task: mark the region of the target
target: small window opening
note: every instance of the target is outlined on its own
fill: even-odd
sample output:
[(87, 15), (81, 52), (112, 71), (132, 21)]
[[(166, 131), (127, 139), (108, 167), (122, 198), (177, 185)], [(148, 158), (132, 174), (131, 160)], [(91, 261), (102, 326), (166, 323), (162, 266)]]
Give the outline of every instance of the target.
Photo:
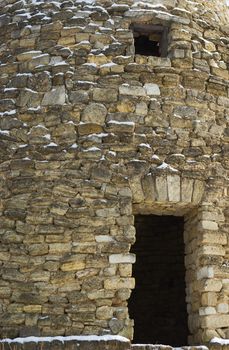
[(136, 54), (147, 56), (165, 57), (167, 56), (168, 42), (168, 28), (160, 25), (150, 25), (134, 24), (131, 29), (133, 30), (134, 41), (135, 53)]

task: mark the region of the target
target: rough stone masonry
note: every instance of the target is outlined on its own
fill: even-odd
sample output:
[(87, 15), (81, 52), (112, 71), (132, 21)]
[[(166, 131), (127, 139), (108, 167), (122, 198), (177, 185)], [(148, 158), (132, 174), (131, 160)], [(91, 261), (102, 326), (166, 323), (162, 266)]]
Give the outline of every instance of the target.
[[(207, 342), (213, 337), (229, 338), (229, 180), (229, 36), (228, 11), (222, 0), (141, 0), (104, 0), (90, 1), (1, 0), (0, 11), (0, 254), (0, 337), (5, 338), (26, 334), (57, 335), (117, 334), (132, 339), (133, 323), (128, 314), (128, 300), (135, 283), (131, 269), (136, 257), (128, 252), (135, 239), (134, 214), (169, 214), (185, 216), (185, 236), (186, 294), (190, 337), (189, 344)], [(166, 27), (168, 31), (167, 55), (163, 57), (147, 56), (135, 54), (133, 25)]]

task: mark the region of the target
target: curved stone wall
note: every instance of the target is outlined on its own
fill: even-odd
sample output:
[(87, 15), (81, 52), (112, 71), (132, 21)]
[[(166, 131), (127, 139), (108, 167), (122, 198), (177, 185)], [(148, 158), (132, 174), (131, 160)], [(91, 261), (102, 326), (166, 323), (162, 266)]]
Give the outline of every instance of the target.
[[(1, 185), (0, 210), (0, 265), (1, 269), (0, 292), (0, 337), (15, 337), (21, 334), (63, 335), (80, 334), (119, 334), (132, 338), (133, 324), (128, 315), (128, 299), (134, 286), (130, 268), (135, 258), (128, 252), (135, 239), (134, 214), (162, 214), (185, 215), (185, 224), (187, 304), (189, 317), (190, 343), (208, 341), (214, 336), (229, 337), (228, 299), (229, 295), (228, 205), (229, 103), (229, 51), (228, 26), (223, 19), (226, 9), (219, 13), (220, 2), (160, 1), (137, 2), (132, 0), (67, 1), (25, 1), (3, 0), (0, 15), (0, 181)], [(168, 57), (158, 57), (135, 55), (131, 23), (160, 25), (168, 27)]]

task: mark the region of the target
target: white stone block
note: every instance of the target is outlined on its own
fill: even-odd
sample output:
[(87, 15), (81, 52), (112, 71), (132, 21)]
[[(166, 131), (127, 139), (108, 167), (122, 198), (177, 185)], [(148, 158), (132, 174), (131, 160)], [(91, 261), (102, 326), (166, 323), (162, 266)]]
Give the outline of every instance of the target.
[(119, 88), (119, 93), (122, 95), (139, 96), (146, 96), (146, 92), (144, 88), (137, 86), (121, 85)]
[(167, 176), (168, 190), (168, 197), (170, 202), (179, 202), (180, 200), (180, 176), (176, 175), (169, 175)]
[(220, 313), (225, 313), (225, 314), (229, 313), (229, 307), (228, 303), (221, 303), (217, 305), (217, 312)]
[(146, 94), (152, 96), (160, 96), (160, 89), (158, 85), (156, 84), (150, 83), (146, 83), (144, 86), (145, 91), (146, 89)]
[(115, 264), (124, 263), (129, 263), (134, 264), (136, 260), (136, 258), (135, 254), (113, 254), (109, 256), (109, 263)]
[(216, 311), (214, 307), (201, 307), (199, 310), (199, 314), (200, 316), (211, 315), (216, 314)]
[(216, 222), (212, 221), (210, 221), (202, 220), (200, 223), (199, 227), (202, 229), (206, 230), (217, 231), (218, 229), (218, 224)]
[(200, 268), (197, 272), (197, 280), (200, 280), (206, 278), (213, 278), (214, 276), (214, 271), (213, 267), (205, 266), (207, 267)]

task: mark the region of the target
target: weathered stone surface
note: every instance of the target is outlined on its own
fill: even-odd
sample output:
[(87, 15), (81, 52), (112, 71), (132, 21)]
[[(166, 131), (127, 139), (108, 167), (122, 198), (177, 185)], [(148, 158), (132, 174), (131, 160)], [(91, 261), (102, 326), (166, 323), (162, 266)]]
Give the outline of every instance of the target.
[(82, 121), (84, 122), (88, 122), (100, 124), (103, 124), (105, 120), (107, 114), (107, 110), (105, 106), (102, 104), (95, 103), (91, 103), (85, 108), (82, 114)]
[(66, 97), (65, 94), (65, 90), (64, 86), (58, 86), (54, 88), (49, 92), (45, 93), (44, 97), (42, 101), (42, 105), (46, 106), (49, 105), (63, 105), (65, 102)]
[[(228, 337), (228, 296), (229, 292), (228, 205), (228, 153), (229, 78), (228, 71), (228, 13), (222, 1), (129, 0), (121, 1), (102, 0), (88, 1), (26, 1), (2, 0), (0, 8), (0, 202), (0, 264), (1, 270), (0, 293), (0, 338), (15, 337), (21, 334), (29, 335), (118, 334), (133, 338), (133, 323), (128, 314), (128, 300), (134, 285), (131, 269), (136, 260), (130, 250), (136, 239), (134, 215), (172, 215), (184, 217), (184, 230), (186, 281), (186, 298), (189, 321), (189, 343), (199, 344), (217, 336)], [(156, 24), (165, 27), (162, 41), (156, 33), (149, 33), (149, 40), (157, 40), (163, 57), (137, 54), (132, 28), (143, 28), (146, 24), (151, 32)], [(47, 346), (64, 348), (65, 344), (58, 342)], [(29, 342), (28, 348), (40, 346)], [(96, 347), (93, 342), (89, 347)]]

